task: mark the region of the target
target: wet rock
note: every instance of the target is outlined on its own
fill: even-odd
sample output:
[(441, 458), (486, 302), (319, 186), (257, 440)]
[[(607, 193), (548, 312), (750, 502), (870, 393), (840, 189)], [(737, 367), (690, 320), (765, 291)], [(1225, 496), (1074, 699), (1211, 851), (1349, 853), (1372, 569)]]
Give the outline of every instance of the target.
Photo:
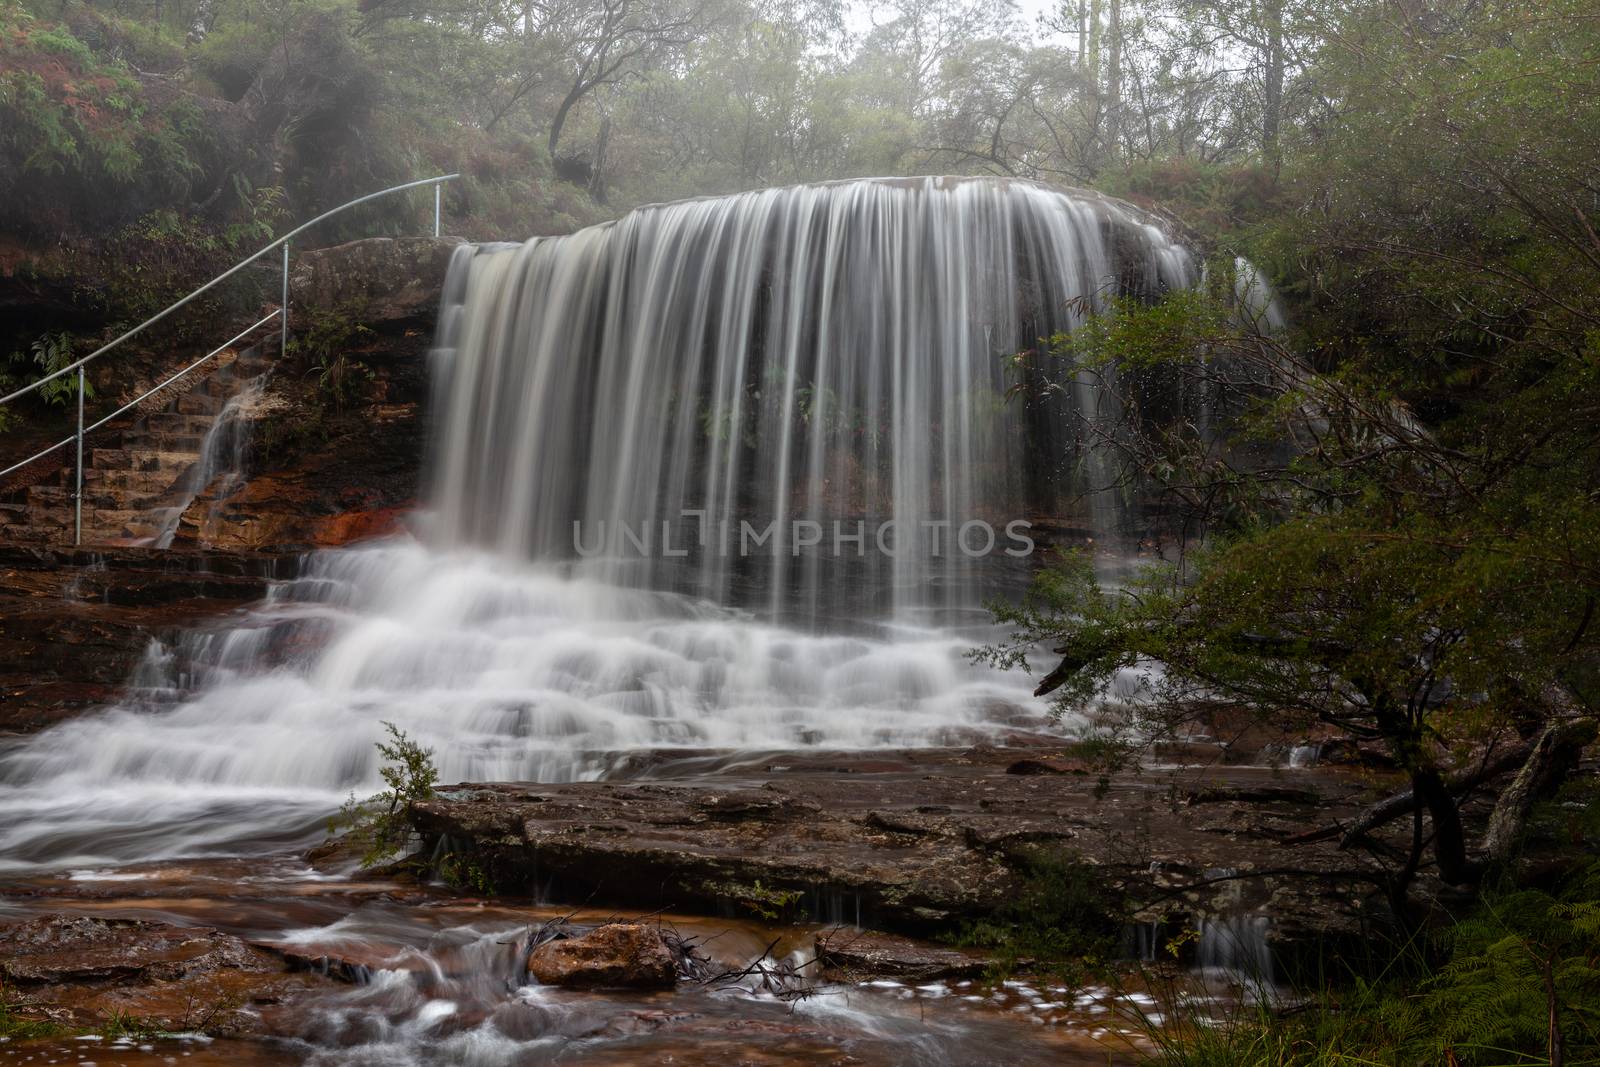
[(539, 947), (529, 958), (528, 972), (542, 984), (578, 988), (613, 988), (664, 989), (675, 985), (677, 972), (675, 961), (660, 934), (654, 927), (636, 923), (612, 923), (598, 927), (582, 936), (551, 941)]
[(1006, 767), (1006, 773), (1016, 775), (1061, 774), (1088, 774), (1088, 766), (1081, 761), (1045, 757), (1047, 758), (1029, 758), (1015, 761)]
[(1189, 804), (1238, 803), (1252, 804), (1283, 803), (1306, 805), (1316, 805), (1320, 799), (1320, 795), (1316, 790), (1279, 786), (1254, 784), (1246, 786), (1211, 787), (1190, 792), (1186, 799)]
[(307, 971), (350, 984), (364, 984), (379, 969), (416, 970), (424, 969), (425, 962), (414, 954), (398, 953), (358, 943), (314, 944), (293, 944), (277, 942), (261, 942), (257, 945), (281, 958), (291, 971)]
[(913, 982), (975, 978), (981, 976), (993, 961), (983, 954), (926, 943), (892, 935), (846, 927), (835, 927), (819, 932), (815, 941), (821, 977), (829, 981), (858, 982), (873, 978), (893, 978)]
[(449, 260), (456, 246), (463, 242), (460, 237), (368, 238), (328, 248), (303, 252), (296, 259), (290, 278), (291, 302), (295, 307), (342, 314), (367, 324), (423, 319), (430, 321), (436, 313)]
[(211, 553), (178, 555), (145, 549), (58, 549), (0, 544), (0, 730), (22, 732), (40, 729), (118, 696), (153, 639), (189, 629), (261, 596), (273, 578), (291, 576), (296, 560), (268, 554)]
[[(1135, 770), (1111, 775), (1103, 790), (1094, 775), (1007, 773), (1021, 759), (1056, 758), (1034, 751), (981, 747), (787, 758), (708, 771), (703, 760), (693, 761), (697, 778), (674, 781), (670, 761), (653, 763), (649, 782), (609, 781), (540, 785), (499, 783), (451, 787), (417, 808), (416, 822), (429, 850), (445, 842), (467, 855), (505, 892), (537, 889), (568, 900), (741, 916), (844, 922), (913, 935), (946, 933), (965, 921), (991, 917), (1025, 889), (1034, 856), (1044, 853), (1089, 866), (1150, 917), (1208, 915), (1251, 909), (1273, 912), (1276, 929), (1296, 938), (1359, 929), (1373, 897), (1369, 881), (1347, 877), (1356, 862), (1326, 841), (1285, 852), (1282, 842), (1305, 830), (1310, 797), (1317, 821), (1335, 822), (1365, 806), (1375, 783), (1334, 770), (1295, 771), (1292, 787), (1270, 766)], [(1300, 872), (1231, 882), (1226, 897), (1214, 886), (1187, 889), (1214, 869), (1275, 871), (1288, 865)], [(1210, 796), (1206, 803), (1184, 804), (1190, 792)]]
[(285, 974), (282, 962), (232, 936), (204, 927), (182, 927), (154, 921), (61, 915), (40, 917), (0, 927), (0, 973), (20, 1012), (90, 1027), (121, 1016), (155, 1029), (230, 1034), (251, 1032), (259, 1018), (250, 1006), (279, 1002), (305, 988), (304, 980)]

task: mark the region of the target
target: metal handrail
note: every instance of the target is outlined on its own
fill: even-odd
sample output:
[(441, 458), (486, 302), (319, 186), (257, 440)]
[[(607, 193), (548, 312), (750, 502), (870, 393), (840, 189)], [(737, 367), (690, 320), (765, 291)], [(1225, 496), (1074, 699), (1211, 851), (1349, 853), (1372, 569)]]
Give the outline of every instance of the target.
[[(83, 428), (83, 433), (88, 434), (128, 412), (153, 395), (205, 363), (257, 329), (284, 314), (281, 308), (270, 313), (197, 360), (110, 414)], [(77, 434), (73, 434), (62, 441), (50, 446), (33, 456), (0, 471), (1, 478), (40, 458), (76, 441)]]
[[(460, 177), (458, 172), (407, 183), (365, 195), (334, 208), (295, 228), (162, 310), (91, 353), (0, 399), (0, 407), (70, 373), (76, 372), (78, 380), (77, 394), (78, 426), (75, 434), (1, 471), (3, 477), (76, 441), (77, 451), (75, 491), (75, 544), (81, 544), (82, 509), (83, 437), (133, 408), (150, 396), (176, 381), (274, 318), (280, 318), (280, 351), (287, 349), (289, 328), (289, 255), (293, 238), (331, 217), (358, 205), (399, 192), (431, 185), (434, 189), (434, 237), (440, 236), (442, 184)], [(283, 249), (282, 264), (282, 294), (279, 308), (128, 404), (89, 426), (84, 426), (84, 366), (159, 321), (279, 247)]]

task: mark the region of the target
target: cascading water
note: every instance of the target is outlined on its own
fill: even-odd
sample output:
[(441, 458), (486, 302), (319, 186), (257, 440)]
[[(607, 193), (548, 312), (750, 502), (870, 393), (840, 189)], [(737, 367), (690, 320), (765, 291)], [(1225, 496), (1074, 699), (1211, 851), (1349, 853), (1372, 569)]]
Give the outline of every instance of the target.
[(258, 377), (249, 381), (227, 401), (204, 437), (197, 460), (184, 472), (169, 492), (170, 504), (153, 510), (152, 516), (161, 525), (151, 544), (157, 548), (171, 548), (183, 516), (198, 497), (209, 489), (213, 490), (213, 502), (207, 524), (215, 518), (215, 513), (223, 500), (236, 489), (243, 479), (244, 455), (249, 436), (248, 410), (261, 396), (264, 378)]
[(1190, 285), (1195, 272), (1187, 251), (1116, 203), (1018, 182), (924, 179), (853, 182), (777, 190), (649, 208), (570, 237), (460, 251), (450, 273), (438, 358), (440, 426), (434, 475), (439, 540), (539, 560), (586, 558), (579, 572), (611, 584), (672, 589), (810, 624), (866, 613), (904, 616), (907, 609), (973, 607), (990, 580), (1027, 547), (1011, 524), (1058, 496), (1082, 461), (1064, 431), (1061, 407), (1094, 402), (1080, 389), (1052, 405), (1007, 404), (1007, 355), (1030, 348), (1116, 296)]
[[(460, 250), (452, 266), (441, 318), (431, 512), (418, 522), (423, 536), (314, 556), (265, 603), (152, 658), (121, 705), (48, 731), (0, 754), (0, 864), (17, 869), (242, 852), (248, 843), (305, 844), (344, 795), (377, 784), (379, 720), (393, 721), (434, 750), (442, 781), (597, 777), (611, 752), (645, 747), (846, 748), (968, 742), (1035, 713), (1025, 678), (978, 669), (963, 654), (986, 637), (980, 600), (1010, 564), (1006, 525), (1050, 504), (1050, 487), (1092, 459), (1074, 452), (1063, 407), (1088, 402), (1085, 383), (1052, 405), (1008, 405), (1003, 359), (1116, 295), (1190, 284), (1195, 272), (1184, 249), (1120, 204), (1012, 181), (921, 179), (847, 182), (653, 207), (568, 237)], [(987, 554), (962, 551), (962, 529), (983, 522), (998, 538)], [(768, 537), (745, 556), (746, 525)], [(969, 527), (967, 549), (986, 540)]]

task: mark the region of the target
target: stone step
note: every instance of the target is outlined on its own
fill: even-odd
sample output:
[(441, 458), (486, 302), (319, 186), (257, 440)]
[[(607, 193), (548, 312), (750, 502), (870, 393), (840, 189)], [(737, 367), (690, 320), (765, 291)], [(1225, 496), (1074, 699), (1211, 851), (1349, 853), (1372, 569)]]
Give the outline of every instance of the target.
[[(29, 507), (46, 509), (58, 506), (70, 508), (73, 504), (73, 488), (65, 486), (36, 485), (29, 488)], [(121, 508), (127, 506), (127, 493), (99, 490), (87, 485), (84, 491), (84, 504), (86, 509), (101, 508)]]
[(132, 432), (137, 433), (141, 431), (204, 435), (214, 423), (214, 418), (206, 415), (194, 415), (173, 411), (163, 411), (148, 415), (138, 424)]
[(147, 513), (141, 511), (98, 509), (91, 512), (86, 511), (85, 518), (86, 528), (92, 515), (94, 527), (98, 530), (108, 532), (111, 536), (134, 537), (146, 537), (153, 536), (159, 532), (159, 527)]
[[(42, 502), (29, 508), (26, 518), (27, 525), (43, 528), (54, 528), (71, 527), (75, 520), (75, 513), (72, 505), (56, 506), (47, 505)], [(91, 510), (85, 510), (86, 522)]]
[[(103, 470), (89, 467), (84, 473), (85, 487), (94, 486), (108, 489), (147, 494), (161, 492), (170, 487), (177, 477), (169, 471)], [(73, 479), (72, 471), (66, 471), (61, 478), (61, 484), (71, 486)]]
[[(199, 460), (204, 441), (222, 408), (250, 381), (274, 368), (277, 352), (257, 351), (221, 362), (160, 410), (144, 415), (118, 437), (108, 433), (101, 439), (115, 447), (91, 447), (83, 474), (83, 533), (85, 542), (147, 537), (159, 531), (161, 511), (177, 505), (171, 492), (183, 473)], [(40, 545), (71, 540), (75, 518), (75, 469), (69, 461), (42, 483), (13, 490), (0, 499), (0, 540)]]
[(164, 471), (180, 472), (196, 460), (195, 454), (183, 452), (166, 452), (138, 449), (97, 449), (93, 450), (93, 467), (102, 470), (131, 470), (143, 472)]
[[(62, 528), (43, 526), (31, 523), (0, 525), (0, 540), (15, 544), (44, 544), (58, 542), (62, 539)], [(70, 539), (70, 530), (67, 535)]]
[(215, 415), (220, 412), (226, 401), (221, 397), (199, 392), (191, 392), (178, 398), (175, 406), (178, 413), (194, 415)]
[(131, 431), (123, 436), (123, 447), (129, 449), (142, 449), (167, 452), (190, 452), (198, 455), (203, 447), (204, 435), (143, 431)]
[(126, 495), (121, 498), (123, 509), (145, 511), (173, 507), (184, 502), (183, 499), (176, 499), (170, 491), (148, 495)]

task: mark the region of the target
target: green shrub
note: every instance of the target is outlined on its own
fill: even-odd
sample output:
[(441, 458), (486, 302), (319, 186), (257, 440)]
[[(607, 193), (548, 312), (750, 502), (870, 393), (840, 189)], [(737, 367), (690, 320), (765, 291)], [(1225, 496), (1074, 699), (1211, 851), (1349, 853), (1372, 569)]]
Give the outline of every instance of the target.
[(265, 33), (256, 25), (241, 22), (220, 28), (209, 34), (192, 52), (192, 59), (196, 70), (214, 82), (223, 97), (235, 102), (243, 97), (268, 60), (274, 41), (273, 35)]
[(361, 864), (363, 868), (374, 867), (403, 853), (415, 837), (410, 819), (416, 804), (432, 797), (438, 780), (438, 772), (432, 761), (432, 751), (421, 747), (393, 723), (383, 722), (390, 741), (376, 743), (377, 751), (386, 762), (380, 773), (388, 788), (362, 801), (352, 794), (337, 816), (330, 820), (329, 835), (344, 833), (348, 839), (362, 849)]
[(1114, 954), (1121, 927), (1121, 895), (1108, 881), (1101, 870), (1072, 851), (1031, 848), (1013, 861), (1021, 878), (1017, 891), (991, 918), (966, 924), (955, 938), (959, 944), (996, 950), (1001, 971), (1009, 971), (1026, 962), (1075, 980), (1097, 970)]
[(351, 347), (373, 334), (372, 330), (356, 320), (352, 309), (343, 308), (312, 314), (298, 330), (290, 348), (317, 379), (319, 403), (339, 414), (364, 396), (372, 378), (371, 370), (350, 355)]

